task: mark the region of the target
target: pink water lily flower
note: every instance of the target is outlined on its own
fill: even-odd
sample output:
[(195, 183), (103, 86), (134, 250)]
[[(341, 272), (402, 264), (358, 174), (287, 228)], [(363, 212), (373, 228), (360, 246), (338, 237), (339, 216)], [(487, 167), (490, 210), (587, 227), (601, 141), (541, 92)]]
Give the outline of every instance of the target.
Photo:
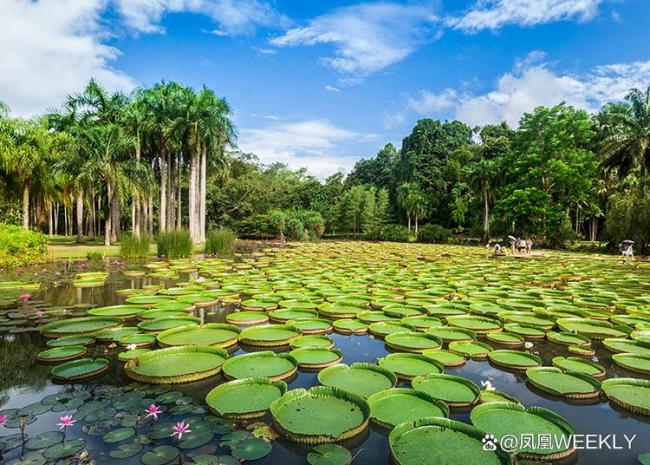
[(171, 437), (177, 436), (178, 440), (182, 439), (183, 434), (189, 433), (191, 432), (190, 428), (189, 430), (190, 424), (183, 421), (176, 423), (172, 428), (172, 432)]
[(31, 295), (29, 294), (22, 294), (18, 296), (18, 300), (25, 301), (29, 300), (31, 297)]
[(0, 426), (4, 426), (6, 425), (8, 421), (8, 417), (6, 415), (2, 414), (0, 414)]
[(158, 406), (154, 404), (151, 404), (146, 410), (147, 414), (145, 418), (146, 418), (152, 417), (157, 420), (158, 419), (158, 415), (162, 412), (162, 409)]
[(73, 420), (71, 415), (64, 415), (60, 417), (59, 422), (57, 425), (62, 430), (64, 430), (68, 427), (73, 426), (76, 421), (77, 420)]
[(35, 314), (36, 316), (40, 318), (44, 316), (45, 314), (46, 313), (42, 310), (37, 310)]

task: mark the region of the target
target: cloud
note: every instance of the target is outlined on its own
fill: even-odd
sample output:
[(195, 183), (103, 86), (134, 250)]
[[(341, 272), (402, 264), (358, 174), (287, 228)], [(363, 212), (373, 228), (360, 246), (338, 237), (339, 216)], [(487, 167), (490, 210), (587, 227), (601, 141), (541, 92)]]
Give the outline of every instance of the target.
[(322, 57), (322, 62), (343, 75), (346, 83), (354, 83), (368, 75), (382, 70), (402, 60), (412, 53), (420, 43), (430, 39), (430, 30), (437, 20), (430, 7), (424, 6), (401, 5), (393, 3), (380, 2), (361, 4), (340, 8), (311, 20), (306, 26), (290, 29), (280, 36), (271, 39), (271, 44), (280, 47), (313, 46), (320, 44), (328, 44), (334, 47), (334, 55)]
[(571, 20), (586, 21), (593, 18), (598, 12), (598, 6), (604, 0), (477, 0), (463, 16), (447, 18), (444, 23), (450, 27), (471, 33), (475, 33), (486, 29), (495, 30), (507, 24), (515, 24), (525, 26), (529, 26), (556, 21)]
[(8, 104), (15, 115), (28, 116), (60, 105), (68, 94), (80, 91), (92, 76), (111, 90), (132, 88), (135, 84), (127, 75), (112, 68), (111, 64), (119, 54), (119, 50), (101, 43), (103, 33), (100, 26), (100, 15), (106, 4), (103, 0), (12, 0), (0, 2), (0, 17), (5, 19), (0, 30), (0, 99)]
[(330, 85), (326, 85), (325, 88), (328, 92), (340, 93), (340, 89), (334, 86)]
[(622, 99), (631, 87), (645, 88), (650, 82), (650, 61), (598, 66), (583, 75), (558, 74), (543, 63), (527, 66), (517, 65), (514, 71), (502, 75), (497, 81), (494, 90), (478, 95), (458, 92), (454, 89), (446, 89), (437, 94), (427, 91), (421, 91), (416, 98), (411, 98), (407, 106), (418, 114), (441, 114), (462, 120), (471, 126), (506, 121), (515, 127), (522, 115), (541, 105), (550, 106), (563, 102), (590, 112), (596, 112), (604, 104), (610, 101)]
[(349, 171), (359, 157), (341, 153), (337, 148), (342, 144), (349, 144), (361, 141), (368, 141), (374, 139), (376, 135), (366, 135), (334, 126), (329, 121), (313, 119), (291, 122), (273, 123), (267, 126), (259, 128), (245, 128), (240, 130), (239, 141), (239, 148), (244, 152), (255, 153), (263, 163), (282, 162), (295, 169), (305, 167), (313, 174), (320, 177), (324, 177), (337, 171)]
[(160, 24), (163, 14), (170, 13), (188, 12), (206, 15), (218, 24), (218, 28), (210, 32), (216, 35), (223, 36), (232, 36), (250, 34), (254, 32), (257, 27), (288, 27), (289, 21), (287, 17), (276, 11), (269, 2), (258, 0), (114, 0), (118, 12), (123, 18), (126, 24), (135, 31), (143, 33), (160, 33), (165, 31)]

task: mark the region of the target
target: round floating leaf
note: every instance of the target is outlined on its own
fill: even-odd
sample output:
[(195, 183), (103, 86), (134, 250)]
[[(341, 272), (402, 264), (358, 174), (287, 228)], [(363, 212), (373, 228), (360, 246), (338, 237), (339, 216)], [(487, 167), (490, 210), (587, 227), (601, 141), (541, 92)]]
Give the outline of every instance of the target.
[(249, 418), (263, 415), (269, 408), (272, 402), (281, 397), (287, 391), (287, 384), (281, 381), (272, 382), (269, 378), (259, 377), (231, 381), (220, 385), (216, 387), (206, 395), (206, 402), (211, 410), (222, 416), (237, 418)]
[(650, 415), (650, 380), (630, 378), (617, 378), (603, 381), (602, 386), (603, 391), (610, 401), (630, 411), (645, 415)]
[(526, 352), (513, 350), (496, 350), (488, 353), (489, 360), (496, 365), (512, 369), (519, 369), (521, 370), (543, 365), (540, 358), (532, 354)]
[(213, 436), (213, 432), (210, 430), (203, 430), (201, 431), (193, 431), (184, 435), (182, 439), (179, 444), (179, 449), (192, 449), (200, 447), (206, 444), (212, 440)]
[(616, 364), (628, 370), (647, 375), (650, 374), (650, 355), (628, 354), (621, 353), (612, 355), (612, 358)]
[(84, 346), (66, 346), (62, 347), (56, 347), (39, 352), (36, 356), (37, 360), (42, 362), (55, 363), (71, 360), (82, 357), (86, 354), (87, 350)]
[(307, 462), (311, 465), (349, 465), (352, 460), (352, 455), (349, 450), (339, 445), (333, 444), (322, 444), (314, 447), (307, 455)]
[(297, 360), (290, 355), (286, 354), (280, 354), (270, 351), (263, 351), (234, 356), (226, 361), (223, 366), (223, 371), (226, 376), (231, 379), (240, 379), (252, 377), (268, 377), (274, 380), (280, 380), (285, 379), (291, 376), (296, 372), (298, 364)]
[(446, 417), (450, 414), (447, 406), (444, 402), (437, 400), (425, 393), (412, 389), (394, 388), (383, 391), (374, 394), (367, 399), (371, 410), (371, 418), (380, 424), (391, 428), (401, 423), (414, 421), (428, 417)]
[(601, 365), (597, 363), (577, 357), (563, 357), (559, 356), (553, 358), (552, 362), (553, 366), (565, 370), (581, 372), (599, 379), (606, 375), (606, 369)]
[(179, 455), (179, 450), (174, 447), (166, 445), (156, 447), (151, 450), (144, 453), (141, 458), (141, 463), (144, 465), (164, 465), (176, 459)]
[(189, 345), (202, 345), (216, 347), (227, 347), (236, 344), (241, 330), (238, 326), (229, 324), (215, 323), (209, 323), (202, 326), (194, 325), (190, 325), (173, 328), (162, 332), (158, 334), (157, 339), (161, 347)]
[(417, 377), (412, 381), (412, 385), (415, 390), (423, 392), (435, 398), (446, 402), (449, 406), (456, 407), (463, 407), (473, 405), (479, 397), (480, 391), (477, 385), (470, 380), (459, 376), (444, 374), (430, 374)]
[(44, 457), (42, 453), (33, 451), (34, 452), (29, 452), (17, 459), (12, 460), (7, 463), (7, 465), (44, 465), (47, 463), (48, 459)]
[(460, 366), (466, 363), (467, 359), (464, 355), (447, 350), (439, 349), (434, 350), (429, 350), (422, 353), (425, 357), (430, 358), (441, 363), (445, 367), (455, 367)]
[(390, 371), (373, 364), (365, 363), (355, 363), (350, 366), (343, 364), (332, 366), (324, 369), (318, 375), (318, 380), (322, 385), (337, 388), (366, 398), (375, 393), (395, 386), (397, 379), (396, 375)]
[(56, 460), (65, 458), (70, 457), (79, 452), (85, 447), (85, 443), (83, 439), (73, 439), (60, 442), (47, 448), (43, 453), (43, 456), (48, 459)]
[(55, 366), (51, 371), (52, 377), (56, 380), (70, 382), (79, 381), (89, 379), (102, 374), (108, 370), (110, 363), (107, 359), (99, 358), (95, 359), (87, 358), (66, 362), (60, 365)]
[(39, 434), (35, 437), (28, 439), (25, 444), (25, 448), (30, 450), (34, 450), (46, 448), (51, 446), (62, 441), (63, 437), (63, 433), (59, 431), (50, 431)]
[(308, 368), (315, 369), (322, 368), (339, 363), (342, 359), (342, 352), (336, 349), (317, 348), (311, 347), (293, 349), (290, 353), (298, 362), (299, 368)]
[(47, 337), (58, 337), (70, 335), (84, 335), (108, 328), (115, 327), (121, 324), (121, 320), (116, 318), (100, 317), (80, 317), (54, 321), (46, 324), (40, 327), (41, 333)]
[(318, 335), (305, 335), (298, 338), (291, 342), (290, 347), (293, 349), (310, 347), (319, 348), (324, 348), (328, 349), (334, 347), (334, 343), (331, 339), (326, 336)]
[(564, 372), (558, 368), (550, 367), (538, 367), (529, 369), (526, 372), (529, 382), (538, 388), (546, 392), (564, 397), (580, 399), (591, 398), (599, 396), (601, 387), (599, 382), (592, 377), (583, 373), (568, 371)]
[(299, 332), (285, 325), (267, 325), (242, 329), (239, 338), (239, 342), (252, 346), (269, 347), (280, 346), (287, 345), (300, 336)]
[(102, 438), (104, 442), (110, 444), (120, 442), (130, 438), (135, 435), (136, 431), (130, 427), (122, 428), (111, 431), (103, 435)]
[(390, 432), (389, 439), (391, 453), (397, 465), (447, 464), (452, 465), (512, 465), (509, 456), (498, 447), (494, 450), (485, 450), (484, 445), (485, 432), (465, 423), (445, 418), (427, 418), (412, 422), (402, 423)]
[(261, 439), (255, 438), (249, 438), (237, 442), (231, 449), (231, 454), (237, 459), (242, 460), (255, 460), (260, 459), (268, 455), (272, 450), (271, 444)]
[(393, 372), (401, 379), (410, 380), (417, 376), (425, 375), (431, 373), (443, 373), (443, 367), (440, 363), (432, 359), (419, 354), (403, 353), (390, 354), (385, 357), (378, 360), (378, 365)]
[(140, 453), (143, 448), (142, 444), (135, 442), (120, 445), (116, 448), (109, 451), (109, 456), (114, 459), (126, 459), (134, 456)]

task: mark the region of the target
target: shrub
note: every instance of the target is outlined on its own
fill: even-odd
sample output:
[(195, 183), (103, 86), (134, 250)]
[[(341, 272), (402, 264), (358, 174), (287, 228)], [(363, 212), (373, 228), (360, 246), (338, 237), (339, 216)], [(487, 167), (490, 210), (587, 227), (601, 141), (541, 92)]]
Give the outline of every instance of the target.
[(86, 253), (86, 259), (90, 261), (100, 261), (104, 259), (105, 255), (103, 251), (90, 251)]
[(236, 234), (231, 230), (227, 228), (218, 228), (220, 229), (208, 232), (206, 239), (204, 253), (212, 255), (229, 255), (234, 251), (237, 239)]
[(379, 231), (378, 237), (381, 241), (398, 242), (409, 242), (409, 232), (406, 226), (397, 224), (388, 224), (382, 226)]
[(120, 256), (124, 258), (144, 258), (148, 257), (151, 243), (151, 239), (148, 235), (144, 235), (137, 237), (126, 233), (121, 239), (120, 250)]
[(452, 235), (452, 231), (440, 225), (434, 224), (429, 224), (423, 226), (419, 229), (417, 238), (418, 242), (429, 243), (447, 243)]
[(305, 230), (303, 222), (299, 218), (295, 217), (292, 217), (287, 220), (285, 228), (285, 234), (288, 239), (295, 240), (300, 240), (304, 239), (305, 234)]
[(42, 233), (24, 229), (19, 226), (12, 225), (0, 224), (0, 267), (7, 267), (20, 266), (32, 263), (45, 261), (47, 258), (47, 241), (45, 237)]
[(158, 256), (163, 256), (169, 259), (173, 259), (189, 257), (191, 255), (193, 246), (191, 237), (188, 231), (184, 230), (178, 230), (159, 234), (156, 241)]

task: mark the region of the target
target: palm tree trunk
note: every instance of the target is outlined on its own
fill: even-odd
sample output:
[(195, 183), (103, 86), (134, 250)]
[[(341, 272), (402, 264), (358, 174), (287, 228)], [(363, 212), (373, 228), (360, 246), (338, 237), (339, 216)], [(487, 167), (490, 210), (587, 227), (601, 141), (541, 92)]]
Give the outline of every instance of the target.
[(206, 186), (207, 174), (207, 148), (204, 143), (202, 146), (200, 162), (199, 191), (199, 242), (205, 242), (206, 234), (206, 198), (207, 190)]
[(26, 182), (23, 187), (22, 200), (22, 227), (25, 229), (29, 229), (30, 224), (29, 213), (29, 205), (30, 195), (29, 186)]
[(154, 223), (153, 220), (153, 194), (151, 191), (148, 198), (147, 212), (148, 226), (148, 232), (150, 236), (153, 236)]
[(108, 199), (109, 211), (106, 218), (105, 225), (105, 237), (104, 242), (105, 246), (111, 246), (112, 218), (112, 214), (111, 210), (113, 194), (112, 189), (110, 182), (107, 182), (107, 195)]
[(58, 231), (59, 215), (59, 206), (58, 202), (55, 203), (54, 214), (54, 231), (55, 235), (58, 235), (59, 229)]
[(76, 211), (77, 233), (77, 243), (81, 243), (83, 240), (83, 217), (84, 209), (83, 211), (84, 203), (84, 196), (83, 189), (79, 189), (77, 193), (76, 206)]
[(68, 237), (67, 236), (69, 235), (68, 226), (68, 219), (67, 206), (64, 202), (63, 208), (64, 224), (64, 236)]
[(177, 159), (176, 178), (177, 205), (176, 216), (176, 229), (182, 229), (182, 197), (181, 168), (181, 164), (179, 159)]
[(409, 213), (407, 213), (408, 230), (410, 233), (411, 227), (411, 217)]
[(51, 236), (53, 235), (53, 207), (52, 202), (48, 202), (48, 235)]
[(416, 214), (414, 219), (415, 221), (415, 236), (417, 240), (418, 232), (418, 215)]
[(593, 218), (592, 216), (591, 227), (591, 241), (595, 241), (597, 240), (598, 222), (598, 218), (594, 216)]
[(90, 201), (91, 207), (89, 217), (88, 239), (92, 242), (95, 238), (96, 230), (95, 224), (96, 218), (96, 209), (95, 196), (94, 191), (91, 195), (91, 203)]
[(122, 206), (121, 205), (120, 199), (114, 192), (113, 197), (113, 201), (109, 204), (110, 212), (112, 218), (111, 241), (116, 242), (121, 234), (121, 216), (122, 218), (121, 210)]
[(136, 237), (140, 237), (139, 214), (139, 200), (137, 192), (134, 190), (132, 194), (131, 209), (131, 225), (132, 235)]
[(166, 161), (164, 155), (161, 155), (160, 164), (160, 187), (159, 185), (160, 192), (159, 215), (159, 232), (164, 232), (167, 230), (166, 225), (167, 221), (167, 195), (166, 197), (167, 184)]
[(197, 189), (198, 161), (200, 157), (199, 146), (196, 147), (196, 152), (193, 151), (190, 155), (189, 177), (188, 194), (188, 203), (189, 207), (188, 211), (189, 221), (189, 227), (191, 238), (194, 243), (198, 242), (198, 213), (197, 200), (198, 194)]
[(484, 241), (487, 242), (490, 238), (490, 233), (489, 210), (489, 202), (488, 191), (484, 186), (483, 191), (483, 219)]
[(174, 170), (173, 157), (171, 153), (167, 153), (167, 200), (168, 204), (167, 207), (167, 211), (166, 226), (168, 231), (174, 230), (175, 225), (174, 218), (175, 214), (174, 187)]

